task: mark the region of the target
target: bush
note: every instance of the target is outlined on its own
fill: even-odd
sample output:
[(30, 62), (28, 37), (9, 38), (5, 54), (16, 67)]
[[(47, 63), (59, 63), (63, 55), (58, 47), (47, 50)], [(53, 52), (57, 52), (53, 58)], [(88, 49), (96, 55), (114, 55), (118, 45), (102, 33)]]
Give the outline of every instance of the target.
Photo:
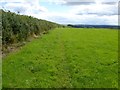
[(44, 32), (48, 32), (49, 30), (57, 27), (59, 27), (63, 26), (52, 22), (48, 22), (48, 21), (35, 18), (30, 16), (20, 15), (13, 13), (9, 11), (6, 12), (6, 11), (0, 10), (1, 11), (2, 11), (2, 28), (3, 26), (2, 33), (2, 43), (3, 45), (7, 45), (23, 41), (25, 41), (31, 36), (35, 35), (39, 35)]

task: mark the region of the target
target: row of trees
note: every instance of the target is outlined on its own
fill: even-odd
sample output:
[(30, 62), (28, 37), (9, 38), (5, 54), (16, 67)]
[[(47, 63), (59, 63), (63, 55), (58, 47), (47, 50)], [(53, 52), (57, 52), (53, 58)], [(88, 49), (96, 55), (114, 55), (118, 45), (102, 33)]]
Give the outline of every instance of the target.
[(30, 37), (34, 35), (39, 35), (44, 32), (48, 32), (48, 30), (58, 27), (63, 27), (60, 25), (52, 22), (44, 21), (46, 20), (42, 20), (35, 18), (34, 18), (30, 16), (21, 15), (13, 13), (9, 11), (6, 12), (6, 11), (1, 10), (2, 14), (2, 43), (3, 45), (7, 45), (11, 44), (16, 43), (27, 40)]

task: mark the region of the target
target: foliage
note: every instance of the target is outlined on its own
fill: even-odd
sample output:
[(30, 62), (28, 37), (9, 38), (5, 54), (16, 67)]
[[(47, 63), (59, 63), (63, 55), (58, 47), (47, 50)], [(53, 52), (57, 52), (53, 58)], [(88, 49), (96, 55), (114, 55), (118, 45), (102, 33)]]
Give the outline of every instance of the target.
[(51, 29), (58, 27), (62, 26), (61, 25), (51, 22), (43, 20), (38, 19), (30, 16), (20, 15), (10, 12), (11, 11), (6, 12), (2, 10), (1, 9), (2, 13), (2, 43), (3, 45), (7, 45), (23, 41), (25, 41), (30, 37), (34, 35), (39, 35), (44, 32), (48, 32)]
[(42, 38), (39, 38), (31, 42), (26, 45), (20, 50), (15, 53), (12, 53), (7, 57), (3, 59), (3, 87), (16, 88), (70, 88), (117, 88), (118, 86), (118, 32), (117, 30), (105, 29), (86, 29), (64, 28), (60, 28), (58, 29), (52, 30), (49, 34), (45, 34)]

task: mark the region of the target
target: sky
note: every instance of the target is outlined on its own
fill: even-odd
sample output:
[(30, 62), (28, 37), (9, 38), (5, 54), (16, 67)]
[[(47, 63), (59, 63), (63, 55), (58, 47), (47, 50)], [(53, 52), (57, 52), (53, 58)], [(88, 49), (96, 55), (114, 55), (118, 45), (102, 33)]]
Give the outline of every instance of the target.
[(61, 24), (83, 24), (105, 25), (118, 25), (118, 1), (120, 0), (0, 0), (0, 9), (9, 10), (12, 12), (20, 12), (21, 15), (27, 15), (32, 16), (37, 18), (46, 20), (54, 22)]

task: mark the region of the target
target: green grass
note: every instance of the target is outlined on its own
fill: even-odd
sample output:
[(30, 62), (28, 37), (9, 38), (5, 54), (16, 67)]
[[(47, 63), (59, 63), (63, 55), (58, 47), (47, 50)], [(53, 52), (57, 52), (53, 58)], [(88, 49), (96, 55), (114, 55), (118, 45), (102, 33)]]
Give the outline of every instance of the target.
[(61, 29), (56, 29), (51, 31), (47, 34), (35, 40), (34, 40), (23, 47), (19, 51), (12, 53), (3, 60), (3, 87), (15, 88), (19, 87), (20, 88), (38, 88), (36, 87), (43, 88), (54, 88), (52, 87), (59, 88), (117, 88), (118, 86), (118, 30), (106, 29), (85, 29), (65, 28), (59, 28)]

